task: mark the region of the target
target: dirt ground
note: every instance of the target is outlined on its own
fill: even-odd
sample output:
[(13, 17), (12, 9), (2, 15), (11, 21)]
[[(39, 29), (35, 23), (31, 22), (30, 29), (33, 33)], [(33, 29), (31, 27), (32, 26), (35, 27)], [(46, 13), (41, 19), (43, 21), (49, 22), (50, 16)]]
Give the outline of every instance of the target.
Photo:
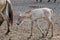
[(47, 0), (43, 0), (43, 2), (41, 3), (37, 2), (39, 3), (36, 3), (35, 0), (11, 0), (12, 4), (13, 4), (14, 18), (14, 22), (12, 28), (10, 25), (10, 33), (7, 35), (5, 35), (5, 34), (7, 30), (7, 25), (5, 20), (3, 24), (2, 25), (1, 27), (0, 25), (0, 40), (27, 40), (27, 39), (29, 36), (31, 32), (31, 21), (29, 19), (25, 19), (22, 25), (16, 25), (16, 20), (18, 19), (19, 13), (27, 12), (28, 11), (36, 8), (40, 8), (47, 7), (53, 9), (54, 12), (52, 16), (53, 28), (53, 35), (52, 39), (49, 38), (51, 34), (51, 29), (50, 29), (47, 37), (45, 38), (40, 38), (42, 35), (40, 31), (39, 30), (38, 28), (37, 30), (36, 23), (38, 23), (39, 26), (42, 24), (42, 25), (41, 29), (44, 34), (45, 34), (45, 32), (47, 28), (47, 23), (42, 19), (38, 19), (38, 22), (37, 21), (34, 25), (35, 25), (33, 28), (33, 35), (30, 40), (60, 40), (60, 0), (56, 0), (58, 1), (55, 3), (53, 3), (53, 0), (50, 0), (52, 1), (48, 3)]

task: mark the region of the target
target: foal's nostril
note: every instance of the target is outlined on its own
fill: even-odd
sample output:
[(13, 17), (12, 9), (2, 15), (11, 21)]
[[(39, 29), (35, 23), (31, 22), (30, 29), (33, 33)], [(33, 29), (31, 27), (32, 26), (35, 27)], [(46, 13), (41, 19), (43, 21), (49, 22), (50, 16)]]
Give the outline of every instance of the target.
[(19, 23), (15, 23), (18, 25), (19, 25)]
[(19, 22), (17, 21), (14, 22), (18, 25), (19, 25)]

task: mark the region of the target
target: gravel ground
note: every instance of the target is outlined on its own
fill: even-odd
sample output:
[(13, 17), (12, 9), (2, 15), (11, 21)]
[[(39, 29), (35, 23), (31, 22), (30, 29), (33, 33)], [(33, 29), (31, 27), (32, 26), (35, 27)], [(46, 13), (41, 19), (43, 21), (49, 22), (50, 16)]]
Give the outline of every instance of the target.
[[(19, 15), (19, 13), (22, 13), (27, 11), (30, 10), (37, 8), (46, 7), (53, 9), (54, 12), (52, 17), (53, 25), (54, 25), (53, 28), (54, 28), (53, 31), (53, 37), (54, 38), (50, 39), (49, 38), (51, 34), (51, 30), (49, 30), (48, 36), (45, 38), (39, 38), (42, 36), (41, 32), (37, 29), (38, 28), (34, 26), (33, 29), (33, 35), (30, 40), (46, 40), (44, 39), (49, 40), (60, 40), (60, 0), (56, 0), (58, 1), (55, 3), (53, 3), (53, 0), (50, 0), (52, 1), (48, 3), (47, 0), (43, 0), (43, 2), (41, 3), (38, 2), (37, 4), (35, 1), (36, 0), (11, 0), (12, 4), (13, 4), (14, 18), (14, 23), (12, 27), (10, 25), (10, 30), (11, 32), (7, 35), (3, 35), (5, 34), (7, 30), (7, 25), (5, 20), (4, 22), (0, 28), (0, 40), (27, 40), (28, 36), (29, 37), (31, 30), (31, 21), (29, 19), (25, 19), (22, 25), (16, 25), (16, 21)], [(38, 21), (38, 25), (41, 25), (41, 22), (43, 24), (41, 28), (44, 34), (45, 32), (45, 31), (47, 28), (47, 23), (42, 19), (38, 19), (39, 23)], [(36, 25), (35, 23), (34, 25)], [(28, 25), (27, 26), (27, 24), (28, 24)]]

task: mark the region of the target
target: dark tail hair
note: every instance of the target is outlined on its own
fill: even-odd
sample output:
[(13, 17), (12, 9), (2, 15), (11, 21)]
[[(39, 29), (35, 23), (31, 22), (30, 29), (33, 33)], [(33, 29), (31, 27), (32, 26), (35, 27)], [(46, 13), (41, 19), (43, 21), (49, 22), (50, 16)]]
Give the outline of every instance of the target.
[(9, 11), (9, 19), (8, 19), (12, 26), (13, 22), (13, 11), (11, 3), (8, 1), (7, 0)]

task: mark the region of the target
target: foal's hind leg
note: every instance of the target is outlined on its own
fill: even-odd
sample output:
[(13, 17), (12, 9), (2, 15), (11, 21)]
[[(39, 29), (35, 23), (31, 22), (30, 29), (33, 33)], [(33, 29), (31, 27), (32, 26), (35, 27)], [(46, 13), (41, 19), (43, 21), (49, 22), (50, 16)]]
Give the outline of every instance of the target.
[[(43, 36), (38, 38), (44, 38), (44, 34), (41, 29), (42, 23), (39, 27), (38, 23), (36, 26), (39, 31), (40, 31), (42, 35)], [(35, 21), (37, 21), (36, 19)]]
[(53, 24), (51, 22), (51, 33), (52, 33), (50, 38), (54, 37), (53, 36)]
[(9, 20), (8, 19), (7, 24), (8, 28), (6, 33), (5, 33), (7, 36), (10, 31), (9, 26), (10, 26), (9, 24)]
[(53, 37), (53, 25), (50, 17), (49, 20), (47, 17), (46, 20), (48, 23), (48, 29), (47, 29), (45, 37), (47, 36), (50, 26), (51, 28), (51, 33), (52, 31), (51, 37)]
[(48, 29), (47, 29), (45, 37), (47, 36), (49, 29), (51, 24), (49, 22), (48, 24)]
[(44, 38), (44, 34), (42, 32), (41, 28), (37, 27), (38, 30), (39, 28), (40, 33), (41, 31), (42, 37), (40, 38)]

